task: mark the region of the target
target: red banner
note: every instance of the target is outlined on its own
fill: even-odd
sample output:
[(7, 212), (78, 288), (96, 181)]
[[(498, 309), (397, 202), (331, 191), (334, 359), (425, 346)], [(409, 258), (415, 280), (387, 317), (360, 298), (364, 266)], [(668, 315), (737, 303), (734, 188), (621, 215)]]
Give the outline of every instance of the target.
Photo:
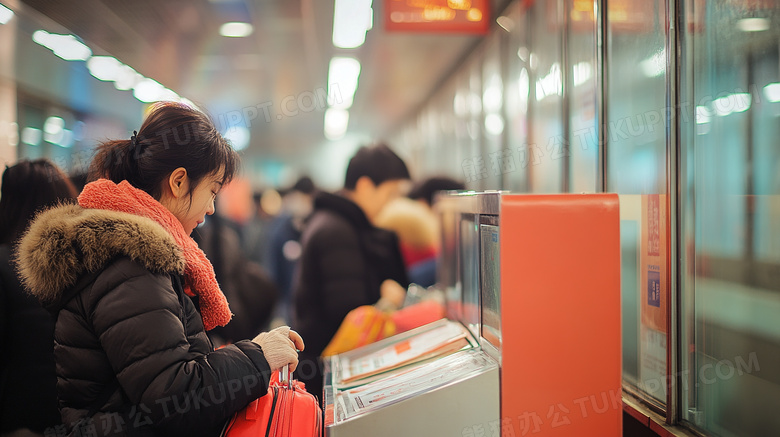
[(455, 33), (486, 34), (489, 28), (491, 19), (488, 0), (384, 0), (384, 16), (385, 30), (390, 31), (422, 32), (437, 33)]

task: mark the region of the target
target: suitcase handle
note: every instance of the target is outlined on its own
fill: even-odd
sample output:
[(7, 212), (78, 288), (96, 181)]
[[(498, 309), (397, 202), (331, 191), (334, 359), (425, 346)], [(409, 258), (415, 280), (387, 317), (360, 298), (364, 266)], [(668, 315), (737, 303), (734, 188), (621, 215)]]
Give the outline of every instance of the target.
[(292, 372), (289, 371), (289, 365), (285, 365), (279, 372), (279, 384), (283, 384), (285, 381), (284, 377), (286, 376), (287, 386), (288, 389), (293, 389), (292, 378)]

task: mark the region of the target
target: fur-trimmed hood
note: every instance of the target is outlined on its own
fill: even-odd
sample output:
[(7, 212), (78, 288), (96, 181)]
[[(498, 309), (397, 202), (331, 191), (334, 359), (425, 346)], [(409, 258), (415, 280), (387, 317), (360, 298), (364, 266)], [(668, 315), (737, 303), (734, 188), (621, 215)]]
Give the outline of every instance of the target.
[(17, 269), (26, 288), (43, 303), (55, 302), (69, 286), (73, 286), (82, 273), (97, 271), (117, 256), (127, 256), (154, 272), (182, 273), (185, 268), (185, 259), (174, 239), (162, 226), (150, 219), (126, 213), (99, 209), (86, 209), (76, 205), (61, 205), (40, 213), (20, 241), (16, 255)]

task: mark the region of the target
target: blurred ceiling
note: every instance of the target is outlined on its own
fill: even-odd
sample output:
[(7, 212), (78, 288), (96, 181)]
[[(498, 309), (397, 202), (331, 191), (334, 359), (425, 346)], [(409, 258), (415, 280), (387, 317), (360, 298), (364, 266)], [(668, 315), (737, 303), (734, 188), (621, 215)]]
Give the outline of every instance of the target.
[[(323, 134), (324, 107), (312, 108), (305, 96), (325, 92), (330, 58), (338, 54), (357, 57), (362, 65), (358, 89), (350, 112), (349, 133), (352, 138), (380, 139), (390, 134), (425, 101), (435, 88), (478, 41), (479, 37), (465, 35), (398, 33), (385, 32), (382, 25), (383, 0), (373, 1), (374, 28), (367, 33), (365, 44), (356, 49), (342, 50), (332, 45), (333, 0), (81, 0), (77, 1), (23, 0), (26, 4), (78, 35), (98, 54), (109, 54), (209, 110), (216, 119), (240, 111), (251, 117), (252, 142), (245, 155), (289, 161), (308, 154), (326, 141)], [(219, 35), (219, 25), (232, 21), (251, 22), (255, 32), (247, 38), (227, 38)], [(291, 99), (305, 104), (294, 116), (281, 108), (283, 103), (294, 110), (296, 106)], [(508, 1), (491, 0), (494, 17)], [(254, 111), (258, 106), (270, 108), (270, 120), (266, 121), (262, 111)]]

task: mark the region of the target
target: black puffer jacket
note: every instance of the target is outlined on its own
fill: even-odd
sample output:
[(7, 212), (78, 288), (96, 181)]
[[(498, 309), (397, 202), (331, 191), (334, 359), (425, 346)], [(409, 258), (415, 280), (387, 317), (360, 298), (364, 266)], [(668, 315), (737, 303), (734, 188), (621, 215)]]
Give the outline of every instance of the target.
[(55, 366), (52, 346), (53, 342), (54, 323), (50, 315), (36, 300), (24, 291), (11, 265), (11, 245), (0, 245), (0, 352), (0, 415), (0, 435), (22, 428), (28, 428), (39, 433), (61, 422), (57, 408)]
[[(84, 209), (78, 206), (60, 206), (38, 216), (20, 244), (18, 258), (20, 273), (28, 289), (57, 314), (54, 339), (59, 405), (63, 421), (69, 429), (80, 421), (85, 432), (97, 435), (217, 435), (224, 422), (235, 412), (266, 392), (270, 370), (261, 350), (255, 343), (243, 341), (213, 352), (194, 301), (183, 292), (179, 275), (185, 265), (182, 254), (171, 236), (158, 224), (146, 218), (110, 211)], [(87, 416), (97, 409), (93, 419)]]
[(380, 286), (385, 279), (392, 279), (407, 288), (408, 282), (396, 235), (392, 232), (374, 227), (357, 204), (342, 196), (321, 192), (315, 199), (314, 206), (315, 210), (305, 227), (302, 237), (303, 250), (300, 261), (294, 298), (296, 315), (294, 328), (306, 339), (306, 349), (300, 354), (301, 361), (298, 372), (298, 378), (304, 381), (311, 394), (321, 395), (322, 381), (316, 360), (338, 329), (347, 313), (358, 306), (375, 304), (380, 299)]

